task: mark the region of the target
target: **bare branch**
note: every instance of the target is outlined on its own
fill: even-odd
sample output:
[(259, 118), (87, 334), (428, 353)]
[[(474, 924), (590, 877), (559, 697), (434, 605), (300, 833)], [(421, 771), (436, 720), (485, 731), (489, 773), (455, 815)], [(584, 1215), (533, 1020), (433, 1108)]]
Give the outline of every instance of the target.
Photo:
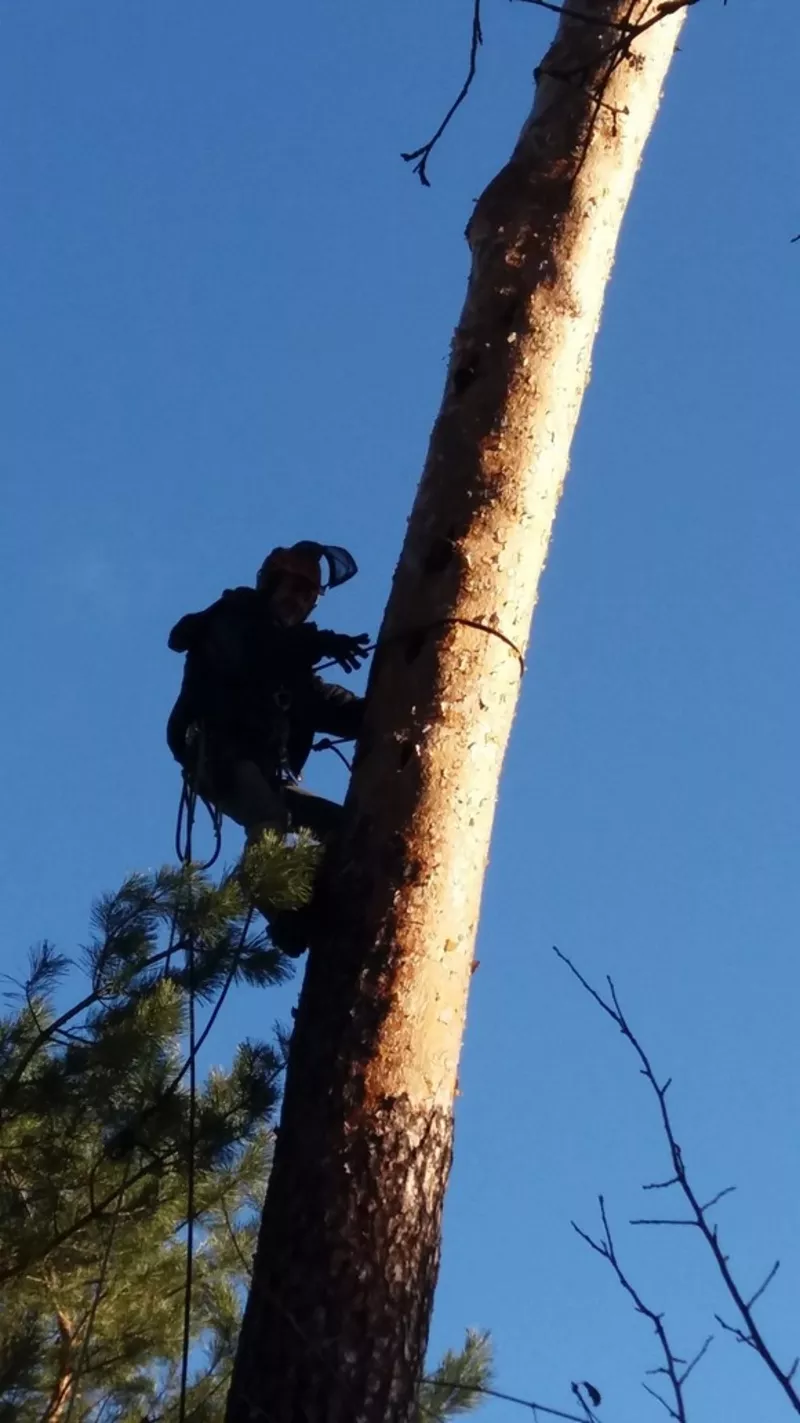
[(631, 21), (619, 21), (594, 15), (585, 10), (580, 10), (568, 5), (561, 5), (549, 0), (524, 0), (524, 2), (558, 15), (600, 28), (611, 29), (631, 41), (677, 10), (690, 7), (699, 0), (666, 0), (658, 5), (653, 15), (639, 23)]
[(478, 51), (483, 42), (481, 23), (481, 0), (473, 0), (473, 12), (469, 60), (466, 78), (458, 95), (430, 140), (417, 150), (401, 153), (402, 159), (407, 162), (415, 162), (413, 171), (418, 175), (423, 186), (430, 187), (430, 181), (427, 176), (427, 164), (432, 151), (443, 135), (455, 114), (466, 98), (476, 75)]
[(636, 25), (628, 21), (618, 21), (611, 19), (594, 16), (583, 10), (579, 10), (567, 5), (561, 5), (548, 0), (522, 0), (524, 2), (558, 15), (600, 28), (606, 28), (627, 36), (634, 36), (638, 31)]
[(632, 1300), (636, 1311), (650, 1321), (658, 1340), (663, 1357), (663, 1365), (648, 1372), (652, 1374), (662, 1374), (668, 1378), (674, 1398), (671, 1403), (644, 1383), (645, 1390), (659, 1401), (676, 1423), (686, 1423), (687, 1418), (683, 1394), (683, 1382), (705, 1352), (711, 1340), (707, 1341), (682, 1374), (678, 1368), (684, 1361), (676, 1355), (670, 1343), (663, 1321), (663, 1315), (647, 1305), (620, 1265), (616, 1252), (606, 1211), (604, 1198), (601, 1194), (598, 1198), (604, 1238), (596, 1240), (572, 1221), (573, 1229), (593, 1250), (609, 1262), (620, 1285)]
[(719, 1315), (715, 1316), (723, 1330), (754, 1349), (775, 1379), (796, 1413), (800, 1414), (800, 1394), (794, 1384), (797, 1363), (788, 1371), (781, 1367), (755, 1321), (751, 1308), (773, 1279), (778, 1267), (774, 1265), (764, 1282), (749, 1300), (744, 1297), (732, 1274), (728, 1257), (720, 1244), (717, 1226), (709, 1224), (706, 1212), (734, 1188), (726, 1188), (706, 1204), (702, 1205), (689, 1179), (666, 1099), (670, 1078), (664, 1086), (660, 1086), (646, 1051), (630, 1027), (621, 1006), (612, 981), (608, 979), (609, 999), (604, 998), (582, 975), (568, 958), (557, 948), (553, 948), (556, 954), (607, 1016), (611, 1018), (631, 1046), (638, 1060), (640, 1071), (648, 1083), (657, 1101), (662, 1127), (668, 1146), (674, 1178), (663, 1185), (674, 1184), (679, 1187), (690, 1212), (689, 1219), (637, 1219), (630, 1224), (695, 1226), (700, 1232), (713, 1256), (729, 1297), (735, 1306), (744, 1327), (728, 1324)]
[(574, 964), (558, 947), (554, 945), (553, 951), (559, 959), (569, 970), (589, 995), (606, 1014), (622, 1029), (621, 1015), (603, 999), (596, 989), (591, 986)]
[(574, 1221), (569, 1222), (572, 1227), (581, 1239), (594, 1251), (606, 1259), (610, 1258), (605, 1244), (597, 1242)]
[[(602, 63), (610, 62), (609, 74), (629, 52), (633, 41), (671, 13), (695, 4), (699, 0), (665, 0), (657, 6), (653, 14), (639, 22), (601, 17), (569, 5), (558, 4), (551, 0), (524, 0), (528, 3), (560, 16), (602, 29), (608, 30), (615, 36), (607, 52), (601, 58)], [(413, 171), (418, 175), (423, 186), (430, 187), (430, 181), (427, 175), (427, 164), (432, 152), (468, 95), (476, 75), (478, 51), (483, 43), (481, 19), (481, 0), (473, 0), (473, 10), (468, 68), (462, 87), (432, 137), (418, 149), (400, 154), (404, 161), (414, 163)], [(604, 106), (603, 97), (608, 76), (606, 75), (597, 94), (595, 115)], [(570, 78), (566, 71), (555, 77)]]

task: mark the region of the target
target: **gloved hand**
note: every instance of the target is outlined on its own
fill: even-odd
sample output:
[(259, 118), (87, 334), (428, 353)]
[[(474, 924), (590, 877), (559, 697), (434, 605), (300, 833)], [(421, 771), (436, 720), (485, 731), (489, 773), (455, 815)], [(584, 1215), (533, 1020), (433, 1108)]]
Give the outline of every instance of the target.
[(340, 665), (346, 673), (357, 670), (369, 654), (370, 637), (367, 633), (354, 636), (332, 632), (324, 631), (319, 633), (320, 653), (322, 657), (329, 658)]

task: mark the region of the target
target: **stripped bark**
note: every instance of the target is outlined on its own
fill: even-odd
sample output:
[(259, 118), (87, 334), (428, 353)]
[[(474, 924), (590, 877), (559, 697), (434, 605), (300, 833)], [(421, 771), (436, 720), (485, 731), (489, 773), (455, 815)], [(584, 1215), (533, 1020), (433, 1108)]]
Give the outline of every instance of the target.
[(367, 722), (348, 799), (345, 833), (329, 863), (293, 1040), (281, 1126), (227, 1414), (230, 1423), (407, 1423), (421, 1371), (439, 1259), (441, 1212), (452, 1152), (452, 1112), (480, 904), (500, 772), (520, 686), (520, 654), (524, 653), (622, 219), (685, 12), (645, 0), (581, 0), (588, 22), (564, 16), (538, 75), (535, 103), (510, 160), (480, 197), (468, 227), (472, 267), (464, 310), (455, 335), (445, 391), (387, 609), (370, 682)]

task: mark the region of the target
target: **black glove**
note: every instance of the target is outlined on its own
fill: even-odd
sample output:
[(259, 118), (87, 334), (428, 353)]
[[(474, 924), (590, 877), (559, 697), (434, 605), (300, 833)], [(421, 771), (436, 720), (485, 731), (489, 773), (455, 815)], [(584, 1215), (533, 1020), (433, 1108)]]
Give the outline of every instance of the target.
[(331, 660), (339, 664), (345, 672), (356, 671), (369, 654), (370, 637), (367, 633), (356, 636), (324, 631), (319, 633), (320, 656)]

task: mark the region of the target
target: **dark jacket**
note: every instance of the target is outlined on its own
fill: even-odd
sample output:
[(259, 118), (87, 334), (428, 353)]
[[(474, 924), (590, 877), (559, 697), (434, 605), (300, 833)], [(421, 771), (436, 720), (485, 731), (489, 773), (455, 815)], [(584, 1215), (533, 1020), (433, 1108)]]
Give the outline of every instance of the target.
[(228, 590), (205, 611), (185, 615), (170, 632), (169, 648), (187, 654), (182, 689), (168, 722), (167, 739), (174, 756), (184, 766), (191, 760), (185, 734), (193, 722), (202, 725), (210, 754), (254, 760), (269, 774), (275, 774), (283, 763), (296, 777), (304, 767), (317, 731), (348, 739), (356, 738), (360, 730), (364, 701), (342, 687), (325, 682), (313, 669), (328, 656), (324, 644), (330, 636), (310, 622), (286, 629), (272, 621), (268, 599), (260, 590), (246, 587)]

